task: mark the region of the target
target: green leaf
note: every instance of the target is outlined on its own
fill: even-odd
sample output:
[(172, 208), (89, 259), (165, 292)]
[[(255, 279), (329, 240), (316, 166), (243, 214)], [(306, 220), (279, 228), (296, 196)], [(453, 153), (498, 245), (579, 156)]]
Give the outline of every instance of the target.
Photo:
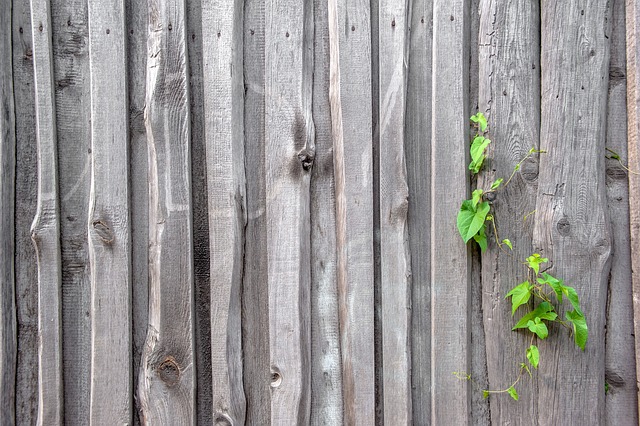
[(491, 140), (483, 136), (477, 135), (474, 139), (471, 145), (470, 152), (472, 161), (469, 165), (469, 170), (471, 170), (474, 174), (478, 173), (481, 168), (485, 158), (486, 158), (484, 154), (486, 148), (491, 142)]
[(576, 312), (577, 312), (581, 315), (584, 315), (583, 314), (580, 308), (579, 300), (578, 295), (576, 291), (573, 287), (565, 286), (564, 285), (562, 291), (567, 297), (574, 308)]
[(511, 289), (504, 298), (511, 296), (512, 306), (512, 316), (513, 316), (518, 307), (528, 302), (530, 298), (531, 294), (531, 285), (529, 281), (526, 281)]
[(503, 238), (502, 243), (506, 245), (512, 250), (513, 250), (513, 247), (511, 241), (508, 239), (504, 239)]
[(477, 189), (472, 192), (472, 204), (474, 208), (475, 208), (482, 198), (482, 196), (484, 192), (482, 189)]
[(530, 320), (527, 322), (527, 326), (530, 331), (535, 334), (541, 339), (546, 339), (548, 336), (548, 330), (546, 324), (542, 322), (542, 320), (537, 316), (534, 320)]
[(554, 306), (547, 302), (542, 302), (532, 311), (524, 315), (516, 324), (512, 329), (513, 330), (524, 328), (528, 328), (528, 322), (535, 319), (536, 317), (542, 320), (546, 320), (553, 321), (557, 318), (557, 314), (554, 311)]
[(482, 112), (479, 112), (469, 118), (471, 121), (478, 124), (481, 132), (485, 132), (485, 131), (487, 127), (487, 122), (486, 118)]
[(493, 182), (493, 184), (491, 186), (491, 190), (494, 190), (498, 188), (502, 183), (504, 179), (502, 178), (500, 178)]
[(527, 262), (529, 267), (534, 270), (534, 271), (537, 275), (539, 272), (539, 268), (540, 264), (548, 262), (548, 258), (542, 258), (540, 254), (535, 253), (530, 256), (526, 259)]
[(489, 397), (490, 393), (488, 390), (483, 390), (483, 398), (486, 399)]
[(566, 318), (573, 324), (574, 338), (576, 345), (584, 351), (588, 337), (588, 329), (584, 315), (578, 310), (571, 311), (566, 311)]
[(516, 401), (518, 401), (519, 397), (517, 392), (515, 388), (512, 386), (510, 386), (507, 390), (507, 391), (512, 398)]
[(525, 363), (521, 363), (520, 365), (522, 369), (523, 369), (528, 373), (531, 378), (532, 378), (532, 374), (529, 368)]
[(457, 217), (457, 227), (465, 243), (466, 243), (478, 233), (484, 224), (487, 215), (490, 209), (490, 206), (488, 202), (483, 202), (474, 207), (471, 200), (464, 200)]
[(542, 273), (542, 278), (538, 278), (538, 282), (542, 284), (548, 284), (555, 292), (559, 302), (563, 302), (563, 292), (566, 287), (563, 286), (563, 281), (556, 278), (552, 276), (547, 273)]
[(488, 243), (487, 238), (485, 232), (486, 228), (485, 224), (483, 224), (480, 230), (477, 234), (473, 236), (474, 240), (480, 246), (481, 252), (485, 252), (488, 246)]
[(526, 350), (526, 355), (529, 362), (536, 370), (538, 368), (539, 360), (539, 351), (537, 347), (538, 346), (532, 345)]

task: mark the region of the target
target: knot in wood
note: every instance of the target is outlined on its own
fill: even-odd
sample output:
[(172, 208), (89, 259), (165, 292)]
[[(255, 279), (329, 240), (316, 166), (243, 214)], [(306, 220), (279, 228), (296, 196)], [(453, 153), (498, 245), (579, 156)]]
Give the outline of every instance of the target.
[(568, 236), (570, 233), (571, 229), (571, 225), (566, 217), (563, 217), (557, 222), (556, 227), (558, 231), (561, 236)]
[(533, 159), (529, 159), (522, 163), (520, 171), (522, 178), (527, 181), (534, 181), (538, 176), (539, 169), (537, 161)]
[(180, 376), (180, 369), (174, 358), (169, 355), (157, 368), (157, 373), (161, 380), (169, 387), (175, 386), (179, 382)]
[(298, 153), (298, 158), (301, 163), (302, 167), (305, 171), (309, 171), (312, 168), (315, 157), (315, 152), (312, 150), (306, 148), (304, 149)]
[(272, 367), (271, 377), (271, 381), (270, 386), (273, 388), (277, 388), (281, 385), (282, 381), (282, 377), (279, 371), (276, 367)]
[(231, 418), (227, 415), (223, 413), (217, 413), (217, 414), (214, 420), (214, 425), (217, 426), (231, 426), (234, 424)]
[(109, 226), (105, 222), (101, 220), (94, 220), (92, 225), (96, 234), (105, 244), (110, 244), (114, 242), (115, 237), (113, 232)]

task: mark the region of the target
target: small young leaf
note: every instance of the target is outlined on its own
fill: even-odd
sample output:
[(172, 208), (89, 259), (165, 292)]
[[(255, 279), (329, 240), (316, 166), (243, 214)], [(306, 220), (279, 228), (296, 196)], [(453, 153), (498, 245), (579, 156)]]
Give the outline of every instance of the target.
[(527, 262), (529, 267), (538, 275), (539, 271), (540, 264), (548, 262), (548, 258), (542, 258), (540, 254), (535, 253), (530, 256), (526, 259)]
[(490, 206), (488, 202), (483, 202), (474, 207), (471, 200), (465, 200), (462, 204), (457, 219), (457, 227), (465, 243), (466, 243), (478, 233), (484, 224), (487, 215), (490, 209)]
[(575, 310), (571, 311), (566, 311), (566, 318), (573, 324), (574, 338), (576, 345), (584, 351), (588, 337), (588, 329), (584, 315), (579, 310)]
[(529, 362), (536, 370), (538, 368), (539, 360), (539, 351), (537, 347), (538, 346), (532, 345), (526, 350), (526, 355)]
[(491, 186), (491, 190), (495, 190), (496, 189), (502, 184), (503, 180), (503, 178), (500, 178), (493, 182), (493, 184)]
[(512, 306), (512, 316), (513, 316), (518, 307), (528, 302), (530, 298), (531, 294), (531, 285), (529, 281), (526, 281), (511, 289), (504, 298), (511, 296)]
[(485, 232), (486, 228), (487, 227), (483, 224), (480, 230), (477, 234), (473, 236), (474, 240), (480, 246), (481, 252), (485, 252), (488, 246), (488, 241)]
[(541, 284), (548, 284), (555, 292), (559, 302), (562, 303), (563, 297), (563, 292), (566, 287), (563, 286), (563, 281), (556, 278), (552, 276), (547, 273), (542, 273), (542, 278), (538, 278), (538, 282)]
[(474, 208), (475, 208), (481, 199), (484, 192), (482, 189), (477, 189), (472, 192), (472, 204)]
[(527, 326), (530, 331), (535, 334), (541, 339), (546, 339), (548, 336), (548, 330), (546, 324), (542, 322), (542, 320), (537, 316), (534, 320), (530, 320), (527, 322)]
[(487, 122), (486, 118), (482, 112), (479, 112), (469, 118), (471, 121), (478, 124), (481, 132), (485, 132), (485, 131), (487, 127)]
[(506, 245), (512, 250), (513, 250), (513, 247), (511, 241), (508, 239), (504, 239), (503, 238), (502, 243)]
[(524, 315), (516, 324), (512, 329), (513, 330), (524, 328), (528, 328), (528, 322), (535, 319), (536, 317), (542, 320), (546, 320), (553, 321), (557, 318), (557, 314), (554, 311), (554, 307), (550, 303), (546, 302), (542, 302), (532, 311)]
[(484, 153), (486, 148), (491, 142), (491, 140), (482, 136), (478, 135), (474, 139), (471, 146), (470, 151), (472, 161), (469, 165), (469, 169), (476, 175), (480, 170), (484, 161), (485, 157)]
[(532, 374), (529, 368), (525, 363), (521, 363), (520, 365), (522, 369), (523, 369), (528, 373), (531, 378), (532, 378)]
[(508, 388), (507, 391), (512, 398), (516, 401), (518, 401), (519, 397), (517, 392), (515, 388), (512, 386)]
[(489, 397), (490, 393), (488, 390), (483, 390), (483, 398), (486, 399)]

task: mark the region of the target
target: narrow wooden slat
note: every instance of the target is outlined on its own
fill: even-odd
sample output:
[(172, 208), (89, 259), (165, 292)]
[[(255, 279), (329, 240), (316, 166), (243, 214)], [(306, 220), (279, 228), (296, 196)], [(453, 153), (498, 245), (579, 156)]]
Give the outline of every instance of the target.
[(142, 424), (170, 423), (189, 424), (195, 423), (195, 380), (193, 320), (193, 268), (190, 179), (190, 127), (184, 1), (150, 0), (148, 4), (149, 12), (149, 29), (145, 121), (149, 151), (149, 258), (150, 268), (149, 327), (142, 360), (138, 389)]
[(203, 4), (202, 17), (202, 38), (207, 41), (203, 45), (203, 75), (209, 223), (211, 293), (211, 359), (213, 396), (212, 419), (215, 424), (234, 424), (241, 425), (245, 423), (245, 399), (242, 381), (242, 357), (240, 311), (240, 301), (243, 269), (244, 231), (246, 220), (243, 123), (243, 111), (244, 93), (242, 67), (242, 30), (243, 2), (217, 1)]
[(432, 123), (431, 196), (431, 269), (431, 290), (432, 336), (431, 340), (432, 390), (432, 424), (467, 423), (468, 419), (470, 396), (469, 382), (455, 379), (452, 372), (469, 371), (470, 365), (469, 353), (470, 349), (469, 308), (470, 298), (468, 249), (460, 238), (456, 226), (456, 217), (461, 202), (468, 194), (466, 153), (468, 146), (468, 28), (469, 7), (466, 2), (459, 0), (454, 1), (434, 0), (433, 25), (433, 63), (432, 96)]
[[(478, 180), (478, 188), (489, 189), (496, 178), (508, 179), (516, 164), (525, 157), (532, 147), (537, 149), (539, 145), (540, 99), (539, 72), (539, 8), (535, 2), (482, 0), (480, 4), (479, 51), (479, 111), (484, 113), (489, 121), (489, 137), (492, 141), (489, 150), (490, 163), (486, 164)], [(488, 375), (488, 388), (493, 389), (506, 389), (516, 380), (530, 338), (522, 333), (511, 332), (514, 322), (509, 301), (503, 298), (511, 289), (526, 279), (527, 269), (520, 263), (533, 253), (531, 235), (533, 218), (522, 220), (535, 209), (538, 169), (538, 158), (534, 157), (524, 162), (519, 171), (504, 190), (498, 191), (492, 204), (499, 241), (507, 237), (513, 244), (513, 251), (504, 246), (502, 250), (497, 246), (495, 231), (488, 229), (489, 248), (482, 256), (482, 300), (482, 306)], [(500, 424), (517, 422), (522, 418), (537, 418), (535, 382), (531, 380), (521, 380), (516, 388), (521, 398), (516, 405), (508, 395), (493, 395), (490, 400), (491, 420)]]
[(408, 192), (404, 147), (404, 127), (405, 121), (407, 48), (410, 23), (406, 21), (410, 15), (405, 0), (384, 0), (379, 3), (379, 95), (380, 169), (381, 287), (382, 314), (381, 318), (383, 350), (382, 354), (384, 422), (390, 424), (408, 424), (412, 415), (411, 400), (410, 307), (411, 296), (410, 285), (410, 257), (407, 232)]
[(315, 152), (311, 102), (313, 59), (313, 4), (311, 0), (301, 3), (288, 0), (268, 1), (265, 12), (265, 146), (267, 247), (271, 375), (271, 424), (309, 424), (310, 400), (310, 305), (309, 300), (310, 272), (309, 183)]
[(132, 421), (131, 330), (131, 242), (128, 181), (129, 157), (126, 52), (126, 36), (124, 2), (120, 0), (108, 1), (88, 1), (90, 78), (91, 82), (91, 183), (88, 218), (88, 248), (91, 271), (91, 373), (90, 424), (116, 424), (129, 425)]
[(48, 0), (31, 0), (31, 7), (36, 102), (36, 116), (38, 151), (38, 202), (37, 211), (32, 227), (32, 238), (36, 247), (38, 267), (39, 351), (38, 378), (39, 384), (38, 425), (62, 424), (63, 407), (61, 330), (60, 326), (61, 318), (60, 302), (61, 290), (60, 215), (58, 196), (57, 159), (56, 144), (57, 140), (53, 80), (53, 65), (51, 43), (51, 29), (50, 6)]
[(541, 115), (540, 148), (547, 151), (540, 165), (534, 234), (534, 248), (549, 259), (549, 272), (577, 290), (589, 329), (589, 338), (584, 353), (577, 348), (572, 339), (560, 331), (546, 342), (539, 342), (540, 360), (538, 387), (539, 422), (545, 424), (559, 424), (570, 418), (577, 424), (602, 424), (604, 419), (604, 338), (606, 291), (610, 263), (611, 237), (607, 215), (604, 166), (607, 95), (608, 84), (610, 16), (609, 2), (602, 0), (581, 5), (570, 2), (543, 2), (541, 6)]

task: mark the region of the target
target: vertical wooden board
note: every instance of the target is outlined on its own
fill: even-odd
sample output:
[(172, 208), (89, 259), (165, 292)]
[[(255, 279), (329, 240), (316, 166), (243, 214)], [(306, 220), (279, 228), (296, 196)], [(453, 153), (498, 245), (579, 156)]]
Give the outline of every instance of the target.
[(207, 171), (210, 252), (211, 302), (211, 354), (213, 410), (212, 418), (215, 423), (236, 424), (241, 425), (245, 423), (245, 398), (242, 381), (242, 361), (240, 307), (246, 218), (243, 125), (243, 112), (244, 94), (242, 69), (243, 3), (239, 1), (229, 2), (220, 1), (203, 5), (202, 16), (202, 38), (207, 41), (203, 45), (203, 77)]
[(149, 0), (149, 15), (147, 65), (147, 84), (145, 118), (149, 151), (149, 240), (150, 283), (148, 332), (143, 353), (138, 391), (142, 423), (168, 423), (193, 424), (195, 420), (195, 380), (193, 320), (193, 269), (191, 208), (190, 129), (185, 17), (184, 1), (160, 0)]
[(0, 392), (2, 396), (0, 403), (0, 421), (5, 424), (15, 423), (17, 342), (15, 292), (15, 272), (14, 268), (15, 242), (14, 226), (16, 145), (14, 97), (13, 83), (12, 50), (12, 9), (11, 5), (5, 5), (0, 12), (0, 55), (3, 59), (0, 70), (0, 233), (2, 237), (0, 241)]
[[(489, 122), (487, 137), (492, 140), (488, 150), (489, 159), (478, 177), (478, 187), (488, 190), (496, 179), (503, 178), (506, 183), (516, 164), (525, 158), (532, 147), (538, 149), (540, 116), (539, 55), (539, 8), (536, 2), (522, 1), (507, 2), (491, 0), (482, 0), (480, 4), (479, 51), (479, 111), (485, 114)], [(522, 360), (526, 360), (526, 349), (530, 344), (529, 334), (511, 332), (514, 322), (509, 301), (504, 297), (512, 288), (527, 279), (527, 269), (521, 264), (532, 252), (531, 236), (533, 221), (523, 219), (535, 209), (538, 169), (538, 157), (534, 156), (526, 160), (504, 188), (490, 195), (497, 233), (489, 225), (487, 232), (489, 247), (482, 255), (482, 297), (478, 304), (482, 302), (489, 389), (506, 389), (517, 379)], [(516, 422), (523, 418), (537, 418), (536, 393), (536, 382), (525, 377), (515, 386), (520, 396), (518, 405), (506, 394), (490, 396), (491, 420), (500, 424)], [(513, 243), (513, 251), (506, 246), (498, 247), (496, 241), (505, 238)]]
[(88, 219), (88, 246), (91, 274), (91, 357), (90, 423), (98, 425), (107, 423), (129, 425), (132, 421), (131, 330), (131, 237), (129, 215), (129, 176), (127, 79), (126, 68), (126, 35), (124, 1), (120, 0), (110, 2), (88, 1), (90, 79), (91, 85), (91, 179)]
[(336, 273), (336, 211), (332, 137), (330, 99), (330, 71), (329, 2), (321, 0), (314, 0), (314, 25), (315, 29), (314, 46), (313, 115), (316, 134), (316, 152), (315, 165), (312, 171), (310, 186), (311, 205), (310, 212), (311, 234), (311, 413), (311, 425), (318, 426), (328, 424), (343, 424), (343, 394), (337, 278)]
[(37, 425), (61, 424), (63, 419), (63, 398), (60, 295), (61, 291), (60, 214), (58, 195), (58, 172), (56, 150), (57, 143), (53, 79), (53, 64), (51, 44), (51, 22), (49, 0), (31, 0), (31, 6), (36, 108), (36, 117), (38, 153), (38, 202), (36, 215), (32, 227), (32, 237), (36, 250), (38, 266), (38, 324), (39, 342), (38, 375), (39, 389), (38, 416)]
[(379, 2), (379, 97), (380, 165), (381, 289), (382, 314), (381, 318), (383, 351), (382, 356), (384, 413), (384, 422), (390, 424), (405, 424), (410, 421), (412, 412), (411, 403), (410, 352), (411, 276), (410, 257), (407, 232), (408, 192), (404, 147), (404, 134), (406, 99), (406, 72), (410, 15), (405, 1), (385, 0)]
[(344, 423), (349, 424), (373, 424), (375, 413), (374, 290), (373, 231), (373, 173), (372, 120), (370, 83), (371, 69), (371, 40), (370, 7), (366, 4), (331, 1), (328, 10), (330, 46), (330, 78), (329, 97), (331, 109), (331, 124), (335, 189), (338, 302), (340, 329)]
[(539, 384), (539, 418), (541, 423), (556, 424), (570, 417), (574, 423), (602, 423), (604, 419), (604, 338), (606, 291), (611, 249), (611, 240), (606, 205), (604, 156), (609, 58), (609, 1), (590, 1), (583, 5), (565, 2), (550, 2), (541, 4), (541, 116), (540, 149), (548, 152), (540, 163), (533, 248), (549, 259), (549, 272), (577, 290), (589, 329), (589, 340), (583, 353), (559, 327), (551, 330), (551, 337), (545, 342), (539, 342), (540, 353)]
[(433, 60), (432, 97), (432, 118), (431, 201), (432, 205), (431, 236), (431, 290), (432, 334), (431, 342), (432, 388), (432, 424), (457, 423), (467, 423), (470, 406), (470, 389), (469, 382), (456, 379), (452, 372), (469, 371), (470, 334), (469, 327), (470, 280), (468, 251), (456, 228), (456, 216), (461, 202), (468, 194), (466, 151), (468, 146), (468, 29), (469, 7), (465, 1), (448, 1), (434, 0), (433, 25)]
[(308, 0), (301, 5), (287, 0), (268, 1), (265, 12), (265, 148), (267, 244), (271, 376), (271, 424), (296, 423), (307, 424), (309, 420), (310, 402), (310, 343), (309, 304), (310, 270), (309, 185), (315, 152), (311, 106), (313, 59), (313, 3)]

